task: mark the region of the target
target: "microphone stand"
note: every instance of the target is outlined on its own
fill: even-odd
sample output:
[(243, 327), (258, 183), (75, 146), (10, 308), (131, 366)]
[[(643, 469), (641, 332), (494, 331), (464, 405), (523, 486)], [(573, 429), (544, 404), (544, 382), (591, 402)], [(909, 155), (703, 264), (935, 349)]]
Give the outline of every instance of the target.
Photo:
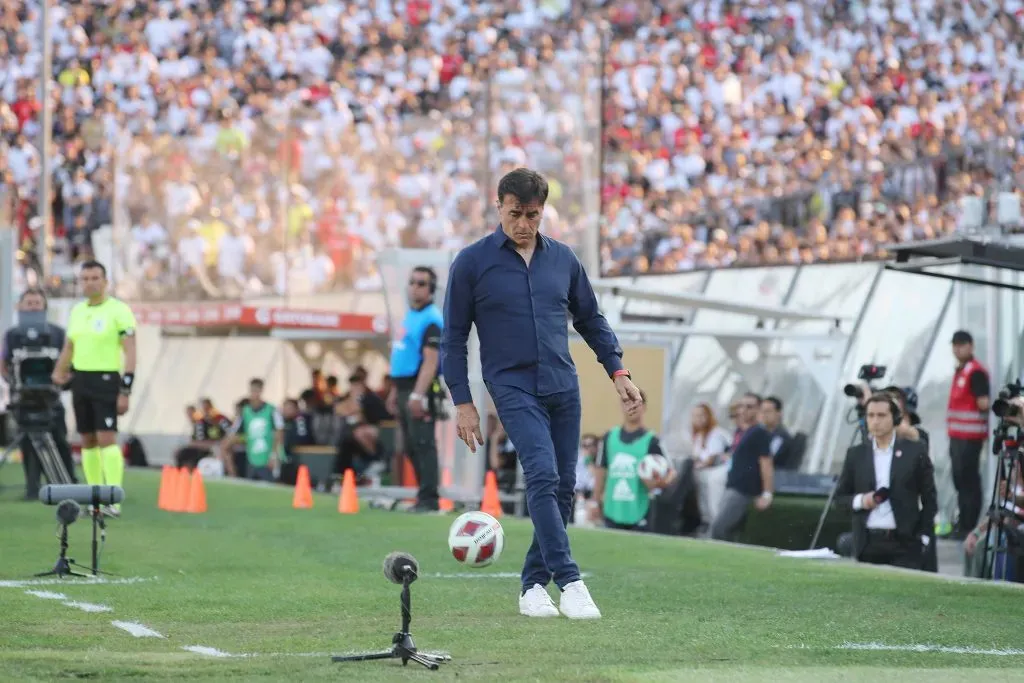
[(401, 629), (393, 635), (391, 650), (360, 653), (348, 655), (336, 655), (331, 657), (332, 662), (341, 662), (364, 661), (391, 659), (401, 659), (404, 667), (410, 661), (416, 662), (431, 670), (439, 669), (440, 664), (451, 661), (451, 656), (440, 654), (419, 652), (414, 644), (410, 630), (411, 616), (411, 604), (410, 585), (416, 578), (416, 574), (407, 567), (403, 572), (401, 598)]
[(73, 559), (67, 558), (68, 540), (68, 526), (61, 523), (60, 544), (60, 555), (53, 569), (45, 572), (34, 574), (35, 577), (56, 576), (59, 578), (66, 576), (74, 576), (88, 578), (87, 574), (77, 572), (72, 569), (72, 565), (79, 566)]
[(92, 518), (92, 538), (91, 542), (92, 560), (92, 564), (91, 571), (93, 576), (100, 574), (115, 576), (112, 573), (99, 570), (99, 557), (101, 546), (105, 545), (106, 533), (106, 523), (98, 501), (94, 500), (92, 505), (89, 511)]

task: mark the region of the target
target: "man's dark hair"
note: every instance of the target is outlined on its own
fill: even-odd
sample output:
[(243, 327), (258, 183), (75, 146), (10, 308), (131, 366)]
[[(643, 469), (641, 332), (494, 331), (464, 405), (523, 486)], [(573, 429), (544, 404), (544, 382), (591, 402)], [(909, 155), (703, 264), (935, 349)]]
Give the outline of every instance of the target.
[(762, 401), (772, 403), (776, 410), (781, 413), (783, 406), (782, 401), (778, 397), (774, 396), (768, 396)]
[(329, 375), (326, 380), (326, 384), (328, 388), (336, 388), (339, 382), (338, 377), (334, 375)]
[(255, 388), (264, 389), (264, 381), (259, 378), (254, 378), (250, 380), (250, 387)]
[(433, 268), (426, 266), (417, 266), (411, 271), (414, 273), (421, 273), (425, 275), (429, 278), (429, 286), (432, 291), (436, 290), (438, 279), (437, 275)]
[(107, 270), (103, 264), (96, 260), (87, 260), (80, 265), (80, 270), (99, 269), (104, 277), (108, 276), (107, 275)]
[(521, 204), (538, 203), (544, 205), (548, 197), (549, 189), (548, 182), (537, 172), (524, 168), (518, 168), (503, 176), (499, 182), (497, 191), (499, 203), (503, 203), (506, 197), (510, 196), (515, 197)]
[(879, 392), (871, 395), (865, 403), (865, 410), (867, 410), (868, 406), (873, 403), (880, 403), (888, 406), (890, 414), (894, 419), (896, 415), (894, 409), (896, 402), (892, 396), (885, 392)]
[(759, 404), (763, 401), (762, 397), (758, 394), (753, 392), (746, 392), (742, 395), (745, 397), (752, 398)]
[(42, 298), (45, 306), (48, 306), (48, 300), (44, 290), (38, 287), (30, 287), (23, 291), (19, 298), (19, 303), (23, 303), (25, 299), (31, 296), (38, 296)]

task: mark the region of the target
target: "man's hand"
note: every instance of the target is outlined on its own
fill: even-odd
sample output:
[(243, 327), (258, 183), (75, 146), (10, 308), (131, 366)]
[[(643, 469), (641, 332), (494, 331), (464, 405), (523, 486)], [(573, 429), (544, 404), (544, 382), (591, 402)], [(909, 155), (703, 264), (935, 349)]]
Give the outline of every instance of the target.
[(771, 506), (772, 502), (772, 498), (765, 495), (760, 495), (755, 500), (755, 506), (758, 511), (762, 511), (767, 510)]
[(119, 416), (123, 416), (128, 412), (130, 404), (129, 396), (124, 394), (119, 394), (117, 400), (117, 412)]
[(409, 397), (408, 404), (408, 408), (411, 416), (417, 420), (422, 420), (426, 414), (423, 397), (414, 394)]
[(466, 443), (472, 453), (475, 453), (477, 444), (483, 446), (485, 442), (481, 432), (479, 416), (474, 403), (465, 403), (457, 406), (457, 436)]
[(67, 370), (57, 367), (59, 368), (55, 368), (51, 376), (51, 379), (55, 385), (61, 387), (68, 383), (70, 379), (70, 374)]
[(877, 507), (874, 490), (873, 491), (862, 494), (862, 509), (869, 511)]
[(965, 552), (968, 556), (973, 555), (976, 549), (979, 539), (978, 535), (973, 532), (966, 537), (965, 542)]
[(627, 375), (620, 375), (613, 378), (614, 385), (619, 396), (620, 400), (624, 407), (628, 408), (640, 402), (641, 398), (639, 390)]

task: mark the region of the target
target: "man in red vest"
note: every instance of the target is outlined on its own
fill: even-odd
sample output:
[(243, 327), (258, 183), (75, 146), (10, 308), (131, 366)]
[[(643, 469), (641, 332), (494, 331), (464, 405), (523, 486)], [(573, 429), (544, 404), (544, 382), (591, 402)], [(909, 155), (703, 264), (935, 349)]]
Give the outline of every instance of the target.
[(951, 386), (947, 411), (947, 429), (950, 446), (950, 457), (953, 481), (958, 494), (959, 516), (955, 537), (962, 540), (978, 521), (982, 505), (982, 493), (980, 471), (980, 457), (988, 435), (988, 411), (990, 407), (990, 382), (987, 370), (974, 357), (973, 337), (966, 331), (961, 330), (954, 333), (952, 340), (952, 349), (958, 363)]

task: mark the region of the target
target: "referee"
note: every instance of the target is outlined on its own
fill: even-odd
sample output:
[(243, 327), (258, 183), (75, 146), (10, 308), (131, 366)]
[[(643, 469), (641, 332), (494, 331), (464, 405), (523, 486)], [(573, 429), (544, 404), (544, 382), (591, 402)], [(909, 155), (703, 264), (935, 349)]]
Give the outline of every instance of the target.
[[(53, 374), (54, 384), (63, 385), (71, 379), (72, 401), (77, 429), (82, 439), (82, 464), (87, 484), (122, 486), (125, 461), (116, 440), (118, 416), (127, 413), (136, 364), (135, 318), (130, 308), (123, 302), (107, 294), (108, 281), (105, 267), (97, 261), (91, 260), (82, 264), (78, 281), (87, 299), (73, 306), (69, 317), (65, 344)], [(120, 504), (106, 507), (105, 513), (112, 516), (120, 516)]]
[(411, 271), (407, 291), (409, 306), (401, 328), (400, 337), (393, 342), (391, 357), (391, 376), (394, 383), (386, 404), (388, 411), (398, 417), (406, 452), (413, 466), (419, 485), (417, 500), (410, 512), (430, 512), (439, 510), (439, 487), (438, 457), (435, 436), (436, 403), (439, 399), (438, 375), (440, 338), (443, 325), (442, 314), (434, 299), (437, 287), (437, 274), (428, 266), (418, 266)]

